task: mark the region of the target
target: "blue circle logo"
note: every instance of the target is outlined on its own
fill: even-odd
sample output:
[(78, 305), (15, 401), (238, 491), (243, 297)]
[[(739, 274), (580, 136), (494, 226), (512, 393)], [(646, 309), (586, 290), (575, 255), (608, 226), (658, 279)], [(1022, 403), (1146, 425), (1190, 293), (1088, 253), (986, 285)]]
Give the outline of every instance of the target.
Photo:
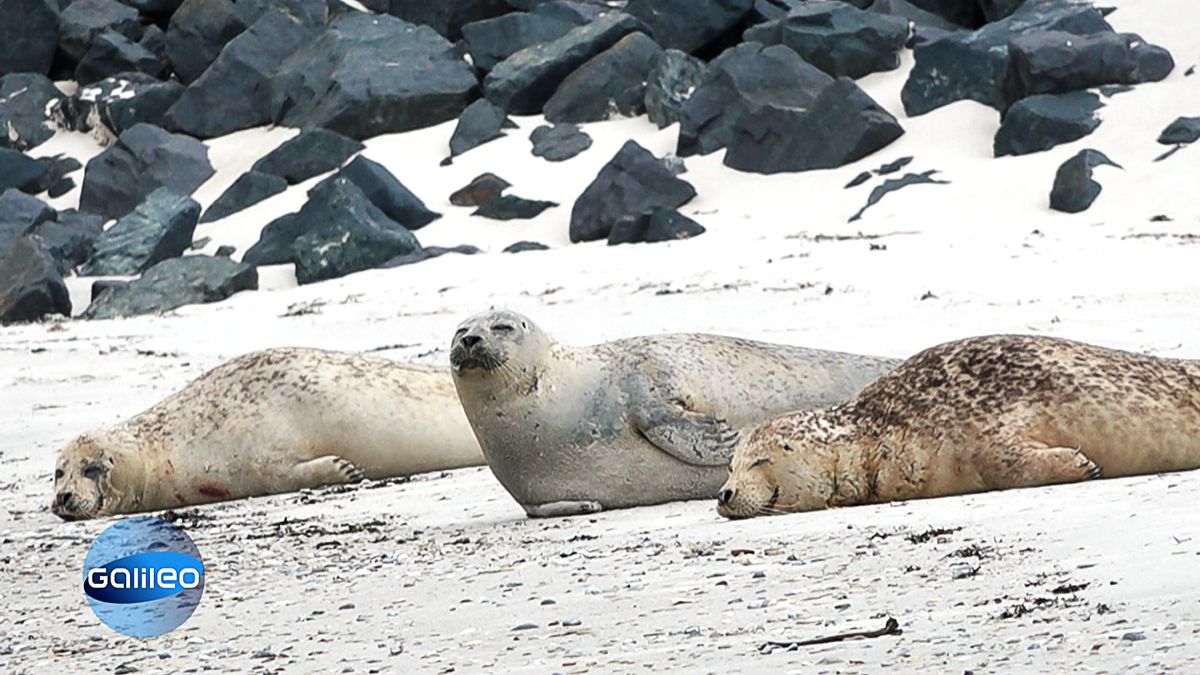
[(141, 516), (120, 521), (107, 528), (92, 545), (86, 558), (83, 571), (83, 590), (93, 611), (101, 621), (115, 631), (136, 638), (158, 637), (179, 627), (190, 618), (199, 604), (204, 588), (204, 567), (197, 547), (183, 530), (158, 517)]

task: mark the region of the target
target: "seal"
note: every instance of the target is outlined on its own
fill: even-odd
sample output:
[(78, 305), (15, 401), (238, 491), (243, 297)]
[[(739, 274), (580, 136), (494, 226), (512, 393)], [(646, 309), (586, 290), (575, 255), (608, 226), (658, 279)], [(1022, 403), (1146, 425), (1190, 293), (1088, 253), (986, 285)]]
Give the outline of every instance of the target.
[(728, 475), (728, 464), (741, 431), (782, 412), (840, 402), (896, 364), (892, 360), (700, 334), (679, 334), (629, 338), (587, 347), (571, 347), (554, 342), (530, 319), (512, 311), (492, 311), (465, 320), (454, 335), (451, 354), (452, 372), (462, 404), (493, 474), (531, 517), (570, 515), (681, 500), (710, 498)]
[(782, 415), (756, 428), (735, 451), (730, 478), (717, 496), (719, 514), (735, 518), (1082, 481), (1102, 476), (1115, 477), (1200, 468), (1200, 362), (1158, 358), (1046, 337), (1003, 335), (964, 339), (933, 347), (914, 356), (840, 407)]
[(68, 520), (154, 510), (291, 491), (325, 485), (391, 477), (483, 464), (483, 458), (446, 369), (406, 364), (361, 355), (311, 349), (285, 348), (248, 353), (218, 366), (144, 412), (110, 428), (84, 433), (70, 442), (58, 455), (52, 512)]

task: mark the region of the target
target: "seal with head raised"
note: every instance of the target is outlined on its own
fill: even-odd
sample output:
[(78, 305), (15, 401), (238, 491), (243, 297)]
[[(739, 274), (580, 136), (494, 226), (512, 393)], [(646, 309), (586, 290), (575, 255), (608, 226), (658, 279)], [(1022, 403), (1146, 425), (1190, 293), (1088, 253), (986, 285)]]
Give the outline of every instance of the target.
[(325, 485), (414, 474), (483, 464), (483, 459), (446, 369), (406, 364), (354, 354), (308, 349), (286, 348), (249, 353), (218, 366), (141, 414), (112, 427), (83, 434), (73, 440), (58, 454), (52, 512), (67, 520), (154, 510), (291, 491)]
[(1157, 358), (1046, 337), (1004, 335), (972, 338), (939, 345), (917, 354), (843, 405), (823, 410), (792, 413), (767, 422), (752, 432), (735, 451), (730, 478), (718, 494), (718, 513), (735, 518), (1080, 481), (1101, 476), (1114, 477), (1200, 468), (1200, 361)]
[(727, 475), (729, 461), (741, 430), (784, 412), (841, 402), (896, 364), (892, 360), (700, 334), (680, 334), (629, 338), (587, 347), (571, 347), (554, 342), (528, 318), (512, 311), (492, 311), (470, 318), (459, 326), (452, 343), (451, 367), (462, 404), (493, 473), (531, 517), (569, 515), (601, 510), (711, 497)]

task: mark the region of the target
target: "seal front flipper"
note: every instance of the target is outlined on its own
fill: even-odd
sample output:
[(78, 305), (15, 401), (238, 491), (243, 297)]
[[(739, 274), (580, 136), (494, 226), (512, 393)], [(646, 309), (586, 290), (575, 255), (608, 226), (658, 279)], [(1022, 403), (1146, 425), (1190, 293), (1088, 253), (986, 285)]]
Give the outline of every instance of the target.
[(1017, 488), (1076, 482), (1102, 477), (1102, 469), (1088, 458), (1081, 449), (1049, 446), (1043, 443), (1031, 441), (1012, 447), (993, 455), (992, 461), (983, 463), (984, 477), (993, 489)]
[(676, 401), (671, 403), (644, 407), (636, 411), (634, 423), (639, 433), (655, 446), (679, 460), (689, 464), (703, 466), (723, 466), (728, 465), (739, 438), (739, 432), (722, 420), (684, 408), (682, 402)]
[(591, 501), (560, 501), (538, 505), (522, 505), (528, 516), (532, 518), (543, 518), (573, 516), (600, 512), (603, 508), (599, 502)]
[(358, 466), (339, 456), (328, 455), (311, 460), (301, 462), (293, 466), (290, 472), (292, 477), (296, 482), (296, 486), (292, 489), (301, 489), (330, 484), (354, 483), (366, 480), (365, 474)]

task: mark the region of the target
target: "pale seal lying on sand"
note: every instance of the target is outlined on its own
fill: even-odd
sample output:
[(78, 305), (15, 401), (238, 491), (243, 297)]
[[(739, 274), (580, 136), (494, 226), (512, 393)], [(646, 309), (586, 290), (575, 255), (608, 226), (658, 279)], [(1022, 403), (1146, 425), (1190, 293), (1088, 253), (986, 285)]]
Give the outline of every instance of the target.
[(510, 311), (493, 311), (462, 322), (452, 341), (451, 363), (460, 399), (493, 473), (531, 517), (569, 515), (680, 500), (711, 498), (728, 474), (728, 464), (740, 430), (787, 411), (841, 402), (897, 363), (890, 360), (708, 335), (684, 334), (631, 338), (588, 347), (570, 347), (555, 343), (528, 318)]
[(1200, 468), (1200, 362), (1157, 358), (1044, 337), (990, 336), (951, 342), (923, 351), (868, 387), (842, 407), (784, 415), (755, 429), (736, 450), (729, 480), (718, 495), (718, 512), (733, 518), (1080, 481), (1102, 475), (1114, 477)]
[(322, 485), (406, 475), (483, 464), (482, 454), (459, 404), (451, 378), (445, 369), (405, 364), (355, 354), (292, 348), (255, 352), (234, 359), (210, 371), (141, 414), (111, 428), (86, 433), (73, 440), (58, 455), (52, 511), (66, 520), (161, 509), (298, 490)]

